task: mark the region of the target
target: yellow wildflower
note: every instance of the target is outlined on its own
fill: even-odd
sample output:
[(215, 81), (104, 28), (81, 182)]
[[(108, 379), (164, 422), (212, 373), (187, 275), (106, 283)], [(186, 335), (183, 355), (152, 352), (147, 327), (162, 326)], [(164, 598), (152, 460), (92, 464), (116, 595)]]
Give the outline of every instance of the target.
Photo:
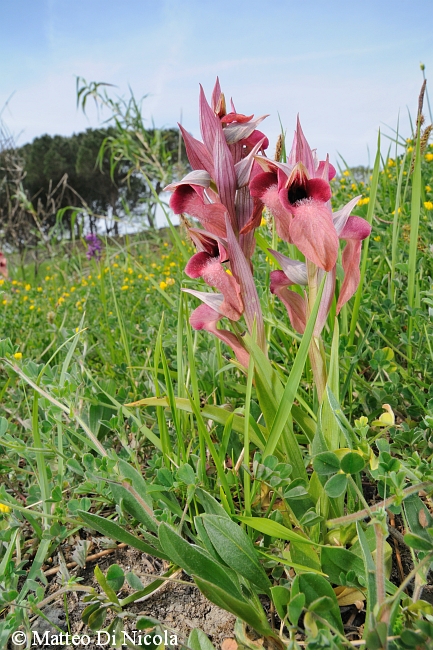
[(430, 185), (426, 185), (425, 188), (425, 189), (427, 192), (431, 192), (432, 189)]
[(369, 203), (369, 197), (365, 197), (358, 200), (357, 204), (361, 206)]
[(31, 285), (27, 283), (24, 288), (25, 288), (25, 291), (29, 291), (31, 289)]
[(134, 270), (133, 269), (129, 267), (128, 270), (128, 274), (130, 274), (130, 275), (134, 273)]
[(381, 241), (381, 236), (379, 235), (374, 237), (374, 241), (378, 242)]
[(261, 220), (260, 226), (266, 226), (267, 223), (266, 218), (262, 217)]
[(74, 287), (73, 285), (70, 289), (70, 291), (71, 293), (75, 291), (76, 289), (75, 285)]
[(425, 204), (424, 205), (425, 209), (429, 211), (433, 210), (433, 202), (431, 201), (427, 201), (423, 203)]
[(22, 358), (22, 354), (21, 352), (18, 352), (14, 353), (13, 357), (17, 360), (21, 360)]
[(175, 284), (175, 280), (173, 278), (169, 277), (166, 280), (166, 284), (169, 286), (171, 286)]
[(7, 305), (8, 303), (7, 299), (3, 299), (2, 303), (3, 305)]
[(6, 505), (7, 504), (0, 503), (0, 513), (7, 514), (10, 512), (11, 512), (11, 510), (10, 506)]
[(113, 266), (114, 268), (118, 268), (119, 264), (118, 266), (118, 263), (114, 263)]
[(166, 289), (168, 285), (165, 281), (161, 281), (159, 284), (160, 289), (164, 290)]
[(26, 296), (23, 296), (23, 301), (27, 301), (28, 300), (28, 296), (24, 295)]
[(346, 169), (343, 173), (344, 176), (348, 177), (350, 174), (351, 173), (347, 170)]
[(356, 183), (352, 183), (351, 185), (351, 189), (354, 191), (358, 190), (357, 189), (357, 187)]
[(29, 307), (29, 310), (33, 310), (35, 307), (34, 303), (33, 305), (32, 303)]
[(137, 277), (139, 278), (137, 279), (142, 279), (143, 275), (141, 274), (140, 273)]
[(388, 161), (387, 165), (390, 167), (395, 166), (395, 162), (394, 159), (390, 158)]
[(166, 247), (168, 247), (168, 243), (166, 242), (164, 242), (163, 246)]
[(432, 162), (433, 160), (433, 153), (432, 153), (428, 152), (430, 153), (425, 154), (425, 158), (427, 162)]
[(125, 284), (121, 287), (122, 292), (123, 291), (124, 291), (129, 289), (129, 285)]
[(413, 150), (413, 146), (409, 146), (408, 148), (407, 146), (407, 152), (411, 153)]
[(46, 276), (45, 277), (45, 281), (49, 281), (50, 280), (50, 276), (48, 275)]
[(42, 292), (43, 291), (42, 287), (38, 286), (37, 288), (37, 292)]

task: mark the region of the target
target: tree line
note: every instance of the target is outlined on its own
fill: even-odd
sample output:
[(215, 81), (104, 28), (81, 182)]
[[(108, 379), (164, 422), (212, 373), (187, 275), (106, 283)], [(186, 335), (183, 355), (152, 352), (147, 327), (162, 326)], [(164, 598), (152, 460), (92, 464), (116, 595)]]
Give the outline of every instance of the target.
[[(71, 238), (81, 234), (83, 223), (90, 232), (96, 232), (98, 220), (109, 215), (121, 217), (127, 214), (142, 217), (147, 227), (154, 228), (157, 203), (156, 197), (177, 172), (178, 167), (185, 171), (186, 159), (184, 149), (179, 146), (179, 133), (177, 129), (144, 129), (140, 118), (136, 124), (124, 124), (120, 130), (118, 123), (104, 128), (90, 129), (70, 136), (44, 135), (21, 147), (16, 147), (5, 127), (0, 127), (0, 248), (6, 244), (11, 248), (20, 251), (37, 246), (41, 241), (50, 247), (54, 238)], [(118, 234), (118, 222), (105, 219), (106, 234)]]

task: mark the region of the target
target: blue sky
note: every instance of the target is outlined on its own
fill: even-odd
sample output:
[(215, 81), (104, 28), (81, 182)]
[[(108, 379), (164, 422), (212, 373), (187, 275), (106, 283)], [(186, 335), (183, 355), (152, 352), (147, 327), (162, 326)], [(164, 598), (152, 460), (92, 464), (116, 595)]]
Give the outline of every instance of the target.
[(1, 0), (0, 49), (2, 72), (0, 80), (0, 108), (3, 120), (20, 145), (43, 133), (67, 135), (99, 124), (95, 110), (90, 104), (87, 118), (76, 108), (75, 79), (78, 74), (90, 81), (104, 81), (118, 86), (112, 92), (126, 96), (129, 84), (137, 97), (148, 94), (143, 104), (144, 117), (158, 126), (173, 126), (183, 115), (183, 125), (198, 137), (198, 83), (202, 83), (209, 96), (218, 73), (226, 97), (233, 97), (238, 112), (271, 115), (262, 125), (273, 149), (279, 130), (278, 114), (291, 137), (298, 111), (310, 146), (317, 148), (321, 159), (328, 151), (333, 162), (340, 152), (350, 165), (368, 163), (367, 147), (374, 156), (378, 127), (389, 133), (384, 125), (396, 127), (399, 114), (402, 133), (408, 136), (407, 106), (414, 114), (421, 81), (420, 61), (426, 65), (426, 76), (433, 75), (433, 0), (361, 0), (356, 3), (281, 0), (214, 2), (203, 0), (66, 0)]

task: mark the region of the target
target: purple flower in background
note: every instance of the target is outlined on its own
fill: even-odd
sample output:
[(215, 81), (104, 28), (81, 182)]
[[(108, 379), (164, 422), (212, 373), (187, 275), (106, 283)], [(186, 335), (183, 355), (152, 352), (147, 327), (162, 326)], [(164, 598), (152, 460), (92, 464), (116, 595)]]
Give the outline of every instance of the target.
[(94, 258), (99, 261), (101, 257), (102, 244), (99, 238), (94, 234), (90, 234), (85, 237), (88, 247), (86, 254), (87, 259), (89, 260)]

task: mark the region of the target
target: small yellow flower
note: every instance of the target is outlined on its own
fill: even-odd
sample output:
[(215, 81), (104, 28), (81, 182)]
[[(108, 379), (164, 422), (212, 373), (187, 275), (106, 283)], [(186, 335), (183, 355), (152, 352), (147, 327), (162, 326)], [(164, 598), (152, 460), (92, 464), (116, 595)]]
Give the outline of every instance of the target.
[(262, 226), (262, 227), (267, 225), (267, 221), (266, 218), (262, 217), (261, 220), (260, 226)]
[(31, 289), (31, 285), (30, 284), (26, 284), (24, 288), (25, 288), (25, 291), (29, 291)]
[(432, 162), (433, 160), (433, 153), (427, 153), (426, 155), (425, 153), (425, 158), (427, 162)]
[(395, 166), (395, 162), (394, 159), (390, 158), (387, 163), (388, 167), (390, 167)]
[(144, 275), (140, 274), (136, 277), (138, 277), (138, 279), (142, 279), (144, 277), (142, 276)]
[(407, 148), (407, 152), (410, 153), (413, 151), (413, 146), (408, 146)]
[(346, 169), (343, 173), (343, 175), (347, 177), (350, 176), (350, 172), (347, 170)]
[(34, 303), (33, 305), (32, 303), (29, 307), (29, 310), (33, 310), (35, 307)]
[(38, 286), (37, 288), (37, 292), (42, 292), (43, 291), (42, 287)]
[(73, 285), (70, 289), (70, 291), (71, 293), (75, 291), (76, 289), (75, 285), (74, 287)]
[(159, 284), (159, 286), (161, 290), (165, 290), (166, 289), (168, 285), (165, 281), (161, 281)]
[(116, 268), (120, 267), (119, 266), (118, 263), (113, 263), (113, 267)]
[(166, 284), (169, 286), (171, 286), (175, 284), (175, 280), (173, 278), (169, 277), (168, 277), (166, 281)]
[(378, 236), (374, 237), (374, 241), (378, 242), (381, 241), (381, 237), (379, 234)]
[(75, 330), (76, 333), (80, 332), (79, 331), (79, 327), (76, 327)]
[(129, 267), (128, 270), (128, 274), (132, 275), (134, 272), (134, 270), (133, 269)]
[(0, 513), (9, 514), (7, 513), (11, 512), (11, 508), (7, 505), (2, 503), (0, 503)]
[(166, 247), (168, 247), (168, 243), (166, 242), (164, 242), (163, 246)]
[(46, 276), (45, 277), (45, 281), (49, 281), (50, 280), (50, 276), (48, 275)]
[(425, 189), (427, 192), (431, 192), (432, 189), (430, 185), (426, 185), (425, 188)]
[(357, 204), (361, 206), (369, 203), (369, 197), (365, 197), (358, 200)]
[(125, 284), (121, 287), (122, 292), (123, 291), (124, 291), (129, 289), (129, 285)]
[(176, 267), (176, 263), (174, 262), (170, 262), (169, 266), (172, 267)]
[(12, 283), (12, 285), (16, 285), (19, 283), (15, 280), (13, 280)]
[(425, 209), (429, 211), (433, 210), (433, 202), (431, 201), (427, 201), (423, 203), (425, 204), (424, 205)]
[[(401, 212), (401, 207), (399, 207), (398, 210), (398, 214), (402, 213)], [(395, 215), (395, 210), (394, 211), (393, 209), (392, 214)]]
[(358, 190), (357, 189), (357, 187), (356, 183), (352, 183), (351, 185), (351, 189), (354, 191)]
[(157, 265), (154, 261), (152, 264), (151, 262), (151, 267), (154, 268), (158, 267), (157, 266)]
[(21, 352), (18, 352), (14, 353), (13, 357), (17, 360), (21, 360), (22, 358), (22, 354)]
[(8, 303), (9, 302), (5, 299), (3, 299), (2, 303), (3, 305), (7, 305)]
[(23, 297), (23, 301), (27, 301), (28, 300), (28, 296), (26, 295), (24, 296)]

